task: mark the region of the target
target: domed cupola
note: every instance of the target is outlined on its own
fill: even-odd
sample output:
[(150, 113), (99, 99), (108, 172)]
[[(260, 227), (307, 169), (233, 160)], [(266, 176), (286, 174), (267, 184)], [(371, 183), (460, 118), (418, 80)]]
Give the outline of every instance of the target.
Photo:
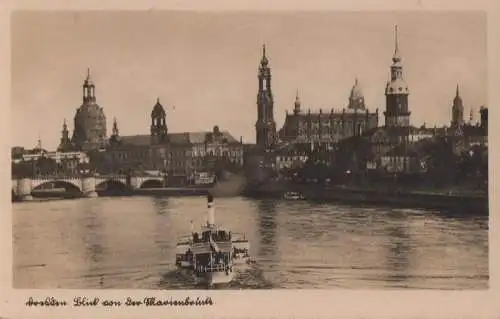
[(167, 133), (168, 131), (166, 123), (166, 113), (158, 98), (157, 97), (157, 101), (152, 110), (151, 115), (151, 124), (150, 128), (151, 134), (151, 143), (156, 144), (166, 142), (167, 138)]
[(152, 112), (151, 113), (151, 117), (158, 117), (166, 116), (166, 114), (165, 110), (161, 104), (159, 100), (159, 98), (157, 98), (157, 101), (153, 108)]
[(391, 79), (389, 83), (386, 87), (385, 93), (386, 95), (399, 94), (409, 94), (409, 90), (407, 85), (403, 78), (403, 69), (402, 60), (399, 49), (398, 40), (398, 30), (396, 25), (395, 28), (395, 50), (392, 59), (393, 63), (392, 63), (390, 72), (391, 74)]
[(357, 78), (355, 78), (355, 82), (352, 88), (350, 93), (349, 100), (348, 108), (350, 109), (359, 110), (363, 110), (365, 109), (365, 105), (364, 96), (360, 85)]
[(456, 90), (456, 94), (454, 98), (453, 102), (455, 105), (462, 104), (462, 99), (459, 92), (459, 86), (457, 83)]

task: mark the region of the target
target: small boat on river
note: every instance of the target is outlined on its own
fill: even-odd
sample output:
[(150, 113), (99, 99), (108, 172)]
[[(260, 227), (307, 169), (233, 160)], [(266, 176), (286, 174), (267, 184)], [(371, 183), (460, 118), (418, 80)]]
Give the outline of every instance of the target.
[(286, 200), (303, 200), (304, 198), (304, 197), (301, 193), (297, 192), (286, 192), (283, 197)]
[(197, 283), (205, 284), (209, 285), (229, 283), (234, 277), (235, 271), (232, 266), (248, 262), (250, 245), (245, 236), (241, 237), (234, 234), (229, 230), (219, 225), (215, 224), (213, 195), (208, 195), (208, 210), (207, 223), (201, 226), (200, 230), (194, 231), (191, 223), (192, 230), (190, 235), (180, 239), (177, 244), (176, 261), (176, 265), (181, 268), (192, 270), (196, 279)]

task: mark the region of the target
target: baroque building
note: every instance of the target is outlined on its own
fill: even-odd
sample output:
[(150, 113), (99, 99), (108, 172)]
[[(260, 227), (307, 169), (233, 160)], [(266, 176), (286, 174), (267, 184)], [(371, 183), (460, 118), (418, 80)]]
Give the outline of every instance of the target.
[(109, 146), (105, 154), (105, 165), (102, 169), (109, 172), (124, 173), (131, 171), (148, 171), (155, 174), (159, 173), (168, 175), (168, 183), (174, 185), (189, 183), (194, 179), (197, 174), (204, 172), (213, 172), (217, 169), (217, 165), (241, 167), (243, 163), (243, 145), (241, 141), (237, 141), (229, 132), (220, 130), (218, 126), (214, 126), (213, 131), (168, 133), (168, 128), (165, 109), (158, 99), (153, 107), (151, 114), (150, 134), (144, 134), (128, 136), (120, 136), (116, 119), (113, 124), (113, 131), (109, 141)]
[(364, 98), (361, 88), (357, 79), (356, 79), (350, 93), (347, 108), (344, 108), (340, 111), (332, 109), (329, 111), (320, 110), (312, 113), (310, 108), (307, 112), (303, 112), (298, 92), (295, 99), (293, 113), (289, 114), (287, 110), (284, 126), (280, 131), (280, 137), (282, 141), (294, 144), (304, 144), (327, 145), (332, 146), (340, 140), (356, 135), (360, 135), (365, 131), (377, 127), (379, 115), (378, 109), (374, 112), (370, 112), (365, 105)]
[(75, 150), (89, 151), (106, 147), (107, 143), (106, 124), (106, 119), (103, 108), (98, 105), (96, 101), (95, 86), (91, 79), (90, 69), (88, 69), (87, 76), (83, 85), (83, 103), (77, 110), (74, 119), (74, 129), (71, 144)]

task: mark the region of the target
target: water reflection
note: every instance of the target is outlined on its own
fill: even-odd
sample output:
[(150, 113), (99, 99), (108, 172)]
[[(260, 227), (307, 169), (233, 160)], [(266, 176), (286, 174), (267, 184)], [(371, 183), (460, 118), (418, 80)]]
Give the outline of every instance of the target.
[(258, 256), (262, 258), (274, 260), (276, 256), (277, 240), (277, 231), (276, 210), (277, 202), (270, 200), (262, 200), (257, 203), (257, 209), (259, 237), (259, 247)]
[(387, 214), (391, 222), (387, 224), (384, 231), (387, 241), (388, 239), (388, 252), (386, 261), (387, 273), (387, 280), (398, 282), (404, 282), (408, 279), (410, 264), (410, 256), (412, 249), (410, 242), (412, 241), (408, 231), (408, 224), (407, 215), (403, 212), (392, 210)]
[(103, 267), (104, 263), (103, 261), (105, 254), (105, 249), (103, 245), (104, 235), (107, 233), (103, 224), (103, 219), (100, 213), (100, 202), (92, 201), (82, 201), (84, 200), (78, 202), (80, 207), (79, 210), (84, 217), (83, 222), (81, 225), (82, 242), (85, 248), (84, 251), (86, 270), (86, 275), (91, 281), (93, 277), (99, 279), (98, 284), (100, 288), (104, 287)]
[(164, 214), (168, 211), (169, 205), (169, 200), (168, 198), (158, 197), (153, 197), (152, 200), (156, 211), (159, 215), (163, 215)]
[[(251, 255), (258, 261), (255, 265), (240, 273), (229, 289), (277, 288), (380, 288), (397, 287), (445, 289), (485, 289), (488, 283), (488, 217), (457, 218), (426, 211), (344, 206), (293, 201), (250, 200), (241, 198), (218, 198), (216, 202), (216, 221), (237, 233), (246, 233), (251, 243)], [(189, 233), (191, 219), (196, 228), (206, 221), (206, 197), (173, 198), (124, 197), (82, 200), (13, 204), (14, 288), (99, 288), (188, 289), (195, 288), (188, 273), (176, 269), (174, 262), (177, 237)]]

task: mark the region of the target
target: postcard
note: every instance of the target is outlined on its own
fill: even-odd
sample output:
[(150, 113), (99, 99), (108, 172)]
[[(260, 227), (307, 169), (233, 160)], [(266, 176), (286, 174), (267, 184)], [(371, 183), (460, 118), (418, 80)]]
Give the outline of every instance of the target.
[(283, 6), (282, 10), (228, 6), (227, 10), (184, 4), (130, 8), (108, 3), (112, 7), (60, 6), (13, 5), (6, 25), (9, 78), (5, 75), (10, 116), (9, 131), (11, 194), (4, 219), (7, 252), (2, 317), (72, 316), (284, 317), (460, 317), (493, 315), (494, 265), (492, 173), (493, 156), (488, 127), (488, 111), (492, 106), (495, 34), (493, 12), (486, 6), (448, 3), (450, 8), (436, 8), (422, 2), (391, 10), (388, 1), (380, 1), (380, 7), (327, 8)]

